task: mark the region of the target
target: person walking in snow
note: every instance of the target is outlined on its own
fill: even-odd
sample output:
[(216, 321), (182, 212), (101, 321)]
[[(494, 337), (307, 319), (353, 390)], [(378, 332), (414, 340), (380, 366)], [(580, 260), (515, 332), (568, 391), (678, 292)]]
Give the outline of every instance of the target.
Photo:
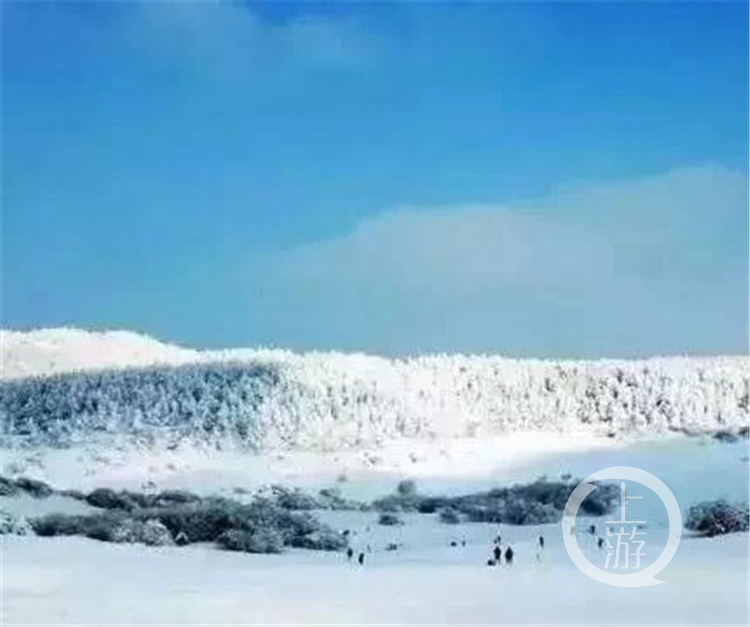
[(544, 535), (540, 535), (538, 540), (540, 549), (544, 549), (545, 544), (545, 540), (543, 536)]
[(514, 557), (514, 552), (513, 550), (509, 545), (505, 552), (505, 560), (507, 565), (512, 565)]
[(502, 551), (500, 546), (496, 544), (493, 549), (493, 554), (494, 560), (496, 563), (500, 563), (502, 555)]
[(352, 548), (350, 547), (348, 547), (346, 552), (347, 556), (347, 560), (350, 561), (353, 557), (354, 552)]
[(358, 561), (359, 565), (363, 565), (364, 564), (365, 554), (364, 552), (360, 552), (358, 556)]

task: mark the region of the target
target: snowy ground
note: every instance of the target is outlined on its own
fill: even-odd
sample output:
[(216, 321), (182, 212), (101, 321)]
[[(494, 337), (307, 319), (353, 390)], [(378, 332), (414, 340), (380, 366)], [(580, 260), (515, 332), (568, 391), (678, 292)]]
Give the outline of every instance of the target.
[[(502, 528), (503, 542), (512, 544), (518, 555), (513, 567), (490, 568), (485, 564), (497, 526), (480, 524), (445, 525), (428, 515), (405, 516), (405, 525), (393, 528), (376, 525), (376, 513), (323, 512), (320, 517), (337, 527), (354, 530), (353, 547), (367, 552), (364, 568), (347, 562), (344, 555), (294, 550), (274, 557), (222, 552), (208, 546), (165, 548), (107, 544), (79, 538), (2, 537), (2, 624), (264, 624), (277, 623), (688, 624), (748, 624), (748, 535), (740, 534), (711, 539), (684, 538), (672, 563), (660, 574), (667, 584), (641, 589), (612, 588), (589, 579), (575, 568), (564, 550), (560, 526)], [(456, 492), (570, 472), (579, 477), (611, 465), (633, 465), (657, 474), (673, 491), (682, 509), (701, 498), (748, 498), (748, 443), (722, 444), (708, 438), (666, 438), (630, 442), (546, 437), (517, 435), (499, 439), (395, 445), (384, 450), (320, 455), (299, 453), (255, 458), (223, 452), (174, 452), (172, 457), (122, 451), (98, 462), (79, 449), (11, 458), (3, 454), (3, 466), (26, 463), (27, 474), (42, 477), (59, 487), (138, 486), (149, 480), (160, 488), (176, 486), (223, 493), (274, 481), (310, 489), (338, 485), (347, 495), (365, 498), (390, 492), (400, 477), (415, 477), (423, 492)], [(29, 515), (44, 507), (67, 508), (62, 502), (5, 499), (1, 506)], [(664, 522), (656, 509), (649, 511), (648, 541), (656, 548), (665, 538)], [(593, 537), (581, 531), (580, 543), (593, 561), (604, 561)], [(535, 540), (541, 532), (548, 542), (539, 558)], [(391, 542), (401, 545), (397, 552), (384, 549)], [(343, 471), (348, 481), (335, 482)]]
[(666, 585), (637, 589), (612, 588), (590, 580), (571, 565), (559, 542), (555, 542), (540, 563), (527, 553), (532, 542), (518, 539), (527, 529), (508, 529), (504, 531), (522, 555), (512, 568), (483, 566), (491, 530), (485, 525), (463, 525), (449, 533), (470, 538), (467, 548), (451, 548), (444, 541), (447, 529), (436, 522), (420, 530), (425, 546), (407, 547), (400, 551), (372, 553), (362, 568), (346, 562), (342, 555), (300, 551), (278, 556), (260, 556), (221, 552), (205, 547), (151, 549), (138, 546), (114, 545), (79, 539), (4, 538), (3, 543), (3, 624), (269, 624), (292, 623), (677, 624), (747, 624), (747, 534), (708, 540), (686, 540), (663, 575)]

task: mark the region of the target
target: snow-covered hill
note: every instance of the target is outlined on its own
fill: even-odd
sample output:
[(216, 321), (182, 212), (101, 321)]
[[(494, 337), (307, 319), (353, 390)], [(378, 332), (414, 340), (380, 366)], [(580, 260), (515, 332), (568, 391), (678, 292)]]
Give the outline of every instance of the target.
[[(94, 333), (67, 329), (25, 333), (3, 332), (0, 407), (4, 440), (55, 444), (84, 441), (95, 434), (108, 433), (225, 440), (255, 448), (294, 448), (329, 449), (376, 444), (399, 438), (480, 437), (527, 430), (594, 431), (605, 433), (736, 430), (748, 424), (748, 359), (743, 357), (689, 358), (658, 358), (640, 361), (560, 361), (516, 360), (490, 356), (449, 355), (391, 359), (355, 354), (241, 350), (225, 351), (191, 351), (126, 332)], [(51, 374), (55, 376), (26, 378), (20, 377)]]
[(92, 332), (73, 328), (56, 328), (21, 332), (0, 330), (0, 378), (7, 379), (85, 370), (159, 364), (179, 364), (198, 360), (201, 355), (196, 351), (162, 343), (150, 337), (127, 331)]

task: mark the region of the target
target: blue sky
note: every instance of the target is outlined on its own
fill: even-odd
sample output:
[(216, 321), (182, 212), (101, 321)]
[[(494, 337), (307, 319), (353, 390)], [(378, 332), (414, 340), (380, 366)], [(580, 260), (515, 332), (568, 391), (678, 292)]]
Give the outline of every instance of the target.
[(520, 356), (581, 357), (748, 351), (748, 6), (743, 2), (535, 3), (41, 3), (2, 2), (2, 179), (1, 322), (6, 329), (64, 325), (132, 329), (193, 346), (269, 345), (403, 354), (430, 351), (498, 352)]

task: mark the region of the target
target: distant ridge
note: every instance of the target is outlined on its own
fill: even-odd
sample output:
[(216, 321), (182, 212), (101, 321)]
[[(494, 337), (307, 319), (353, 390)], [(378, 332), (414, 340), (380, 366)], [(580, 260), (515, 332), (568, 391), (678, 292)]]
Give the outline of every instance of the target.
[[(327, 449), (376, 444), (397, 438), (478, 437), (528, 430), (592, 430), (610, 435), (639, 432), (738, 430), (748, 424), (748, 357), (677, 358), (638, 360), (567, 361), (517, 360), (493, 356), (439, 355), (400, 359), (341, 353), (296, 353), (278, 350), (195, 351), (165, 344), (130, 332), (90, 332), (73, 329), (50, 329), (24, 333), (3, 331), (0, 338), (3, 380), (0, 384), (0, 408), (4, 443), (62, 445), (104, 434), (153, 434), (161, 438), (216, 439), (250, 447)], [(55, 375), (44, 379), (27, 377)]]

